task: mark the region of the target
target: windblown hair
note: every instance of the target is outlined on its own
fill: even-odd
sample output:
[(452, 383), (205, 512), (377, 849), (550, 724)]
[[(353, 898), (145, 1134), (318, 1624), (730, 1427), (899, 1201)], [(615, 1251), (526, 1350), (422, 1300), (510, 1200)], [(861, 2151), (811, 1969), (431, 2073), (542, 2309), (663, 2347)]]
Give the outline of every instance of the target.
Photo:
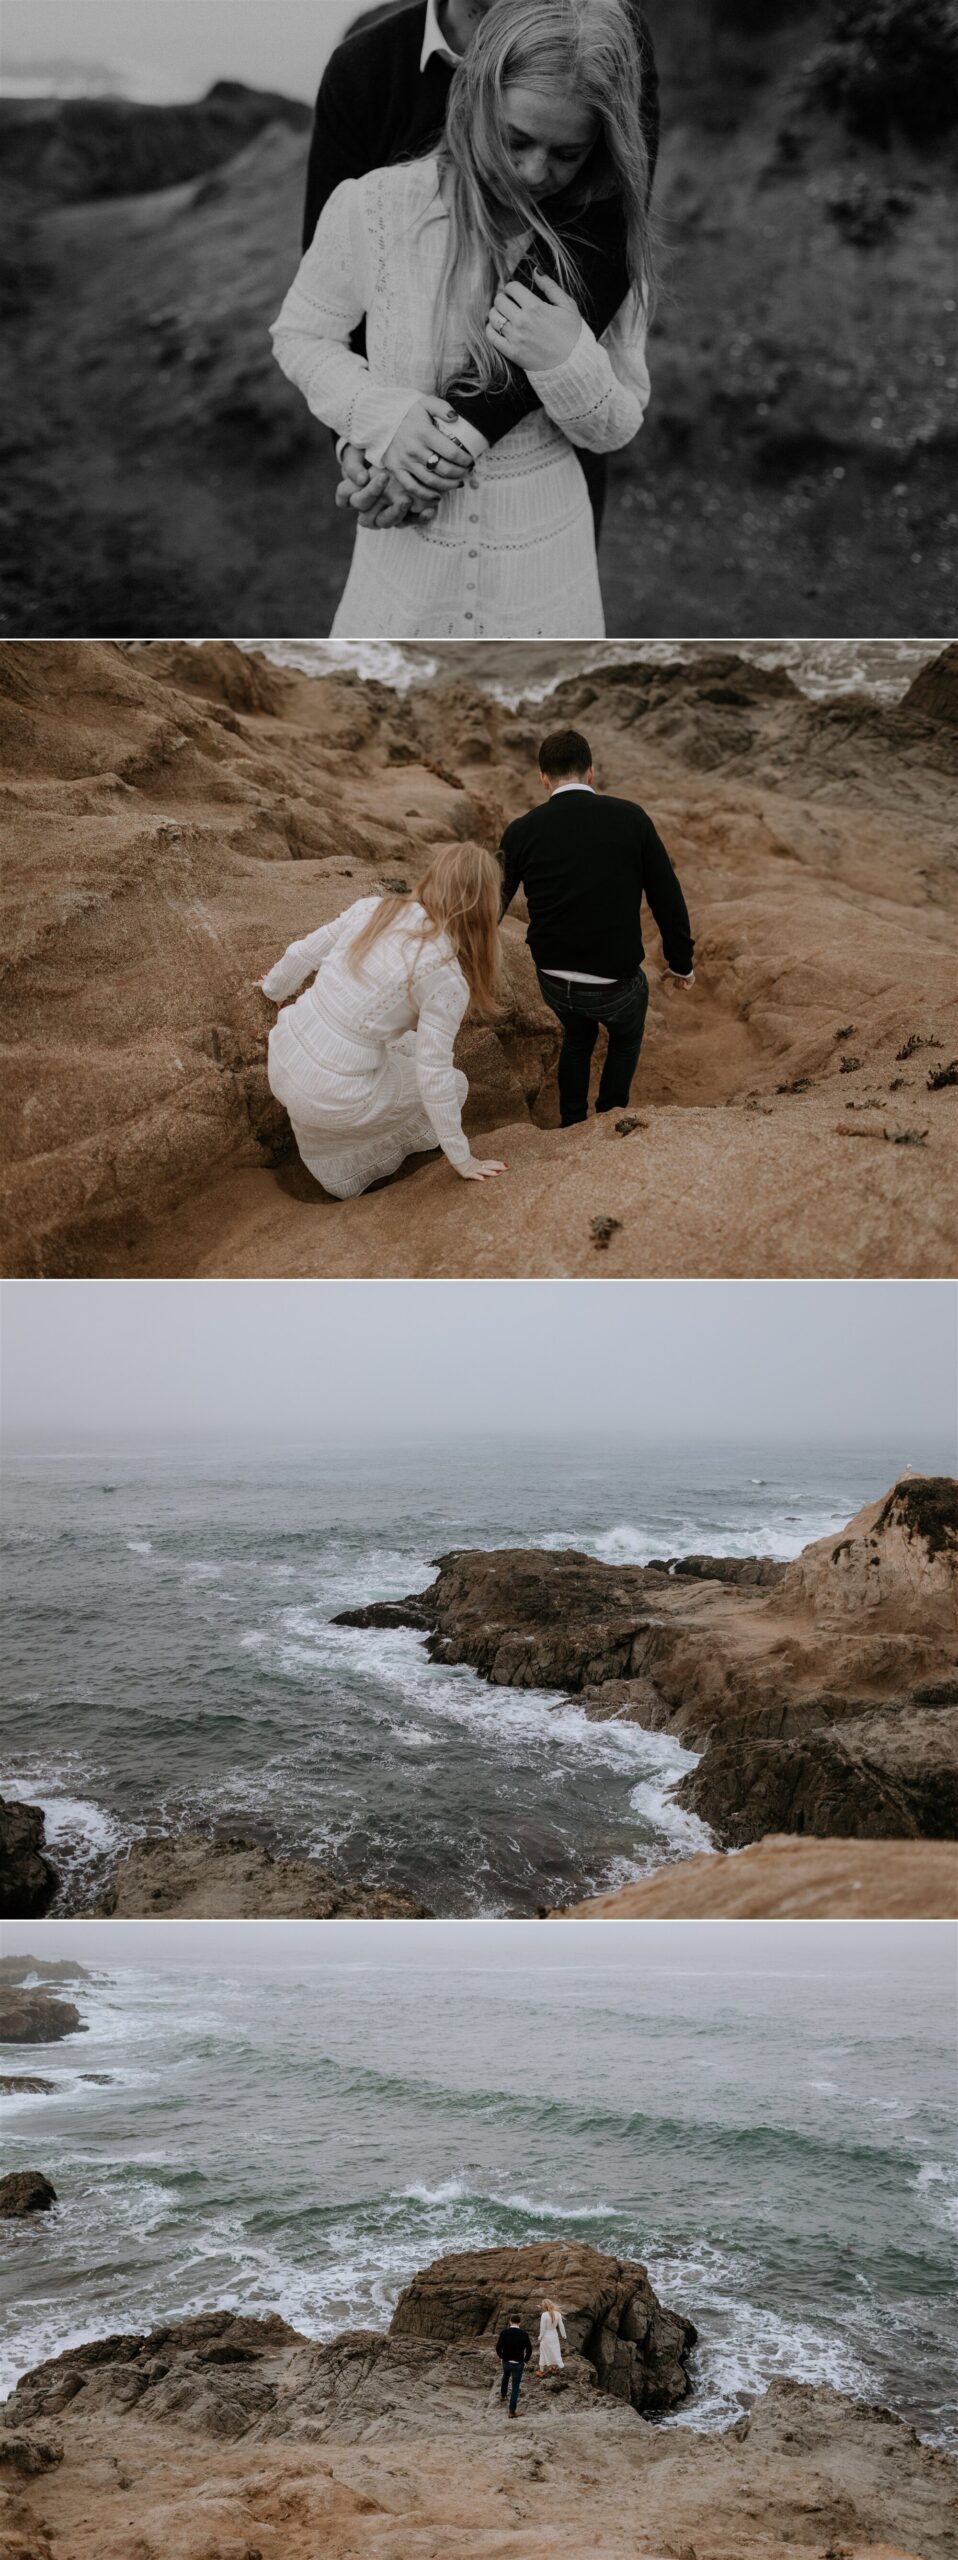
[(653, 264), (649, 217), (650, 163), (643, 118), (643, 68), (637, 32), (625, 0), (495, 0), (453, 78), (439, 163), (450, 214), (449, 242), (439, 304), (436, 347), (440, 381), (447, 395), (458, 386), (502, 391), (514, 375), (504, 356), (486, 340), (485, 323), (496, 292), (514, 270), (516, 236), (532, 233), (535, 252), (563, 288), (581, 302), (582, 282), (573, 257), (549, 221), (547, 206), (527, 193), (512, 167), (505, 142), (504, 89), (518, 83), (549, 89), (594, 111), (599, 136), (576, 180), (563, 193), (573, 216), (597, 198), (620, 198), (625, 218), (627, 264), (632, 291), (652, 310)]
[[(496, 1016), (499, 955), (498, 931), (502, 888), (501, 868), (492, 853), (474, 843), (462, 843), (440, 849), (412, 896), (388, 895), (381, 898), (366, 924), (349, 946), (348, 962), (355, 975), (360, 975), (364, 956), (401, 916), (409, 919), (411, 935), (423, 945), (446, 937), (452, 945), (468, 985), (473, 1009), (488, 1020)], [(415, 908), (424, 910), (425, 922), (415, 919)]]

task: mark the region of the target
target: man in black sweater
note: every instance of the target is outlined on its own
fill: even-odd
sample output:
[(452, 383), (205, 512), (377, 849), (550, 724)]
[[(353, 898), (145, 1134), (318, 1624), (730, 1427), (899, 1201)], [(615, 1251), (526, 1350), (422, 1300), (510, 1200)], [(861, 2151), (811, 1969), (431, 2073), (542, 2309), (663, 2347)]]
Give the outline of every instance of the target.
[[(323, 208), (338, 184), (374, 169), (429, 154), (441, 136), (452, 77), (493, 0), (399, 0), (397, 5), (368, 13), (336, 48), (324, 73), (317, 100), (309, 164), (303, 236), (304, 250), (310, 246)], [(565, 218), (575, 236), (574, 252), (584, 288), (584, 315), (598, 336), (608, 327), (629, 292), (624, 213), (617, 199), (593, 203), (585, 217)], [(506, 392), (456, 394), (456, 413), (494, 445), (540, 403), (522, 375)], [(659, 142), (658, 82), (653, 47), (639, 0), (625, 0), (635, 24), (642, 57), (646, 131), (651, 183)], [(588, 482), (598, 537), (605, 494), (606, 459), (584, 451), (579, 456)], [(362, 458), (347, 450), (345, 468), (358, 487), (364, 472)], [(555, 198), (550, 211), (559, 236), (564, 230), (562, 198)]]
[(503, 914), (522, 887), (530, 919), (527, 937), (544, 999), (562, 1024), (564, 1036), (558, 1071), (561, 1122), (566, 1128), (587, 1118), (590, 1065), (600, 1026), (605, 1025), (609, 1039), (595, 1108), (600, 1112), (626, 1107), (641, 1048), (650, 991), (642, 965), (641, 902), (644, 893), (661, 935), (670, 988), (689, 988), (694, 984), (692, 940), (687, 907), (674, 868), (650, 818), (636, 803), (595, 793), (591, 747), (582, 734), (570, 728), (548, 736), (538, 756), (547, 803), (510, 824), (502, 838)]
[(510, 2418), (515, 2419), (525, 2365), (532, 2359), (532, 2344), (529, 2334), (521, 2324), (519, 2314), (512, 2311), (496, 2343), (496, 2354), (501, 2364), (500, 2400), (504, 2404), (508, 2398)]

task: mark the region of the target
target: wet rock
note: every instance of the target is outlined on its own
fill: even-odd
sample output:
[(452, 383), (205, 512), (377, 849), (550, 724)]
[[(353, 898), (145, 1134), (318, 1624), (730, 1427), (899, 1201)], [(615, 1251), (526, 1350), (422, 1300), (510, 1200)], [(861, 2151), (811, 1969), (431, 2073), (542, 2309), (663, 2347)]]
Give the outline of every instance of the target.
[(0, 1918), (30, 1918), (42, 1916), (48, 1909), (56, 1893), (58, 1880), (54, 1867), (43, 1853), (45, 1818), (41, 1807), (0, 1799)]
[(905, 1710), (892, 1715), (874, 1713), (795, 1740), (777, 1742), (744, 1735), (711, 1742), (697, 1767), (684, 1776), (676, 1791), (677, 1801), (707, 1823), (723, 1847), (741, 1847), (769, 1833), (862, 1839), (958, 1840), (958, 1710)]
[(40, 2044), (58, 2041), (74, 2033), (86, 2031), (78, 2009), (71, 2003), (51, 1996), (40, 1990), (28, 1990), (0, 1983), (0, 2042)]
[(56, 2191), (44, 2174), (37, 2171), (16, 2171), (0, 2177), (0, 2218), (21, 2218), (48, 2211), (57, 2201)]
[(692, 2390), (687, 2365), (697, 2334), (692, 2323), (659, 2303), (644, 2267), (603, 2254), (584, 2244), (573, 2242), (450, 2254), (417, 2275), (401, 2296), (391, 2322), (390, 2337), (479, 2344), (490, 2354), (510, 2310), (515, 2308), (535, 2340), (543, 2296), (558, 2300), (567, 2329), (569, 2354), (590, 2366), (598, 2387), (645, 2413), (679, 2407)]
[(216, 1839), (197, 1833), (146, 1838), (133, 1843), (98, 1908), (100, 1916), (119, 1918), (173, 1916), (244, 1918), (289, 1917), (324, 1919), (345, 1918), (430, 1918), (428, 1909), (407, 1892), (353, 1884), (336, 1877), (309, 1859), (275, 1857), (264, 1845), (240, 1838)]
[(58, 2084), (40, 2077), (29, 2075), (0, 2075), (0, 2091), (6, 2091), (12, 2094), (44, 2094), (53, 2092)]

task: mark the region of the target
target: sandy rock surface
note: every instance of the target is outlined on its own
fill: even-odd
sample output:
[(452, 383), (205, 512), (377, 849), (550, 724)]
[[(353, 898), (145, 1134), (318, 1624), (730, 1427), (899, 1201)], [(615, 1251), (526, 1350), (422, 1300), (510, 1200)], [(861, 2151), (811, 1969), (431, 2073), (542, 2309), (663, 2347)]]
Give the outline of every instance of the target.
[(99, 1908), (100, 1916), (123, 1918), (144, 1917), (244, 1918), (293, 1917), (325, 1920), (338, 1917), (383, 1918), (428, 1918), (429, 1912), (409, 1894), (384, 1889), (367, 1892), (342, 1882), (309, 1859), (277, 1858), (259, 1843), (233, 1839), (217, 1840), (201, 1834), (152, 1837), (135, 1842), (120, 1865)]
[(0, 715), (7, 858), (4, 1119), (6, 1268), (20, 1274), (307, 1276), (937, 1274), (958, 1259), (958, 1081), (937, 1083), (958, 1056), (951, 820), (957, 753), (954, 650), (919, 706), (813, 705), (788, 681), (722, 653), (691, 668), (623, 667), (566, 682), (549, 703), (548, 718), (587, 724), (604, 788), (643, 799), (674, 853), (698, 933), (697, 987), (679, 1003), (661, 987), (658, 937), (650, 930), (651, 1018), (624, 1135), (610, 1120), (560, 1130), (554, 1076), (558, 1029), (538, 991), (518, 910), (505, 923), (503, 1016), (497, 1029), (467, 1025), (461, 1043), (473, 1140), (509, 1161), (495, 1185), (462, 1185), (436, 1154), (356, 1202), (333, 1203), (304, 1172), (265, 1079), (266, 1040), (274, 1015), (255, 983), (289, 940), (385, 884), (414, 883), (437, 844), (470, 838), (496, 846), (505, 820), (534, 801), (542, 710), (507, 711), (463, 682), (413, 689), (287, 676), (219, 642), (202, 647), (6, 646), (0, 658)]
[(126, 2337), (82, 2347), (26, 2376), (2, 2412), (3, 2560), (26, 2560), (60, 2550), (83, 2560), (317, 2560), (434, 2560), (538, 2560), (543, 2547), (573, 2560), (586, 2548), (604, 2560), (793, 2560), (797, 2548), (809, 2560), (954, 2560), (956, 2466), (883, 2411), (789, 2381), (778, 2382), (723, 2436), (701, 2437), (682, 2424), (661, 2431), (590, 2378), (578, 2353), (556, 2385), (526, 2382), (515, 2425), (501, 2415), (491, 2348), (465, 2341), (357, 2333), (318, 2348), (278, 2320), (213, 2313), (142, 2338)]
[(958, 1918), (958, 1845), (954, 1843), (775, 1837), (763, 1838), (736, 1855), (698, 1855), (617, 1891), (573, 1906), (558, 1916), (595, 1919), (824, 1918)]

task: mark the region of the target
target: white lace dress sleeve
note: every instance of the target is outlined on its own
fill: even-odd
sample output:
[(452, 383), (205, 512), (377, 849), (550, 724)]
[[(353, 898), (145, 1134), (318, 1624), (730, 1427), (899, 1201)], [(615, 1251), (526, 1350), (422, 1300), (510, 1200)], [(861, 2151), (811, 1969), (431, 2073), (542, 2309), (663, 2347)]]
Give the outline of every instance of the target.
[(262, 981), (263, 992), (273, 1001), (281, 1002), (298, 991), (309, 975), (316, 971), (327, 954), (347, 931), (358, 927), (361, 917), (376, 901), (356, 901), (338, 917), (301, 939), (294, 941)]
[(647, 313), (639, 297), (631, 293), (600, 342), (584, 320), (575, 347), (563, 362), (543, 372), (530, 372), (527, 379), (548, 415), (574, 445), (598, 452), (618, 450), (630, 443), (641, 428), (652, 392), (646, 357)]
[(447, 964), (430, 976), (424, 986), (420, 1002), (415, 1047), (418, 1090), (430, 1124), (443, 1152), (454, 1166), (468, 1162), (471, 1150), (462, 1128), (461, 1112), (466, 1090), (466, 1080), (454, 1067), (454, 1043), (469, 1004), (468, 988), (462, 972), (456, 963)]
[(305, 256), (271, 332), (276, 358), (285, 374), (301, 390), (312, 412), (341, 438), (362, 448), (371, 462), (379, 462), (410, 407), (421, 395), (416, 388), (373, 380), (367, 360), (352, 350), (349, 339), (368, 311), (371, 292), (371, 263), (362, 182), (348, 179), (335, 190), (324, 209), (312, 244)]

